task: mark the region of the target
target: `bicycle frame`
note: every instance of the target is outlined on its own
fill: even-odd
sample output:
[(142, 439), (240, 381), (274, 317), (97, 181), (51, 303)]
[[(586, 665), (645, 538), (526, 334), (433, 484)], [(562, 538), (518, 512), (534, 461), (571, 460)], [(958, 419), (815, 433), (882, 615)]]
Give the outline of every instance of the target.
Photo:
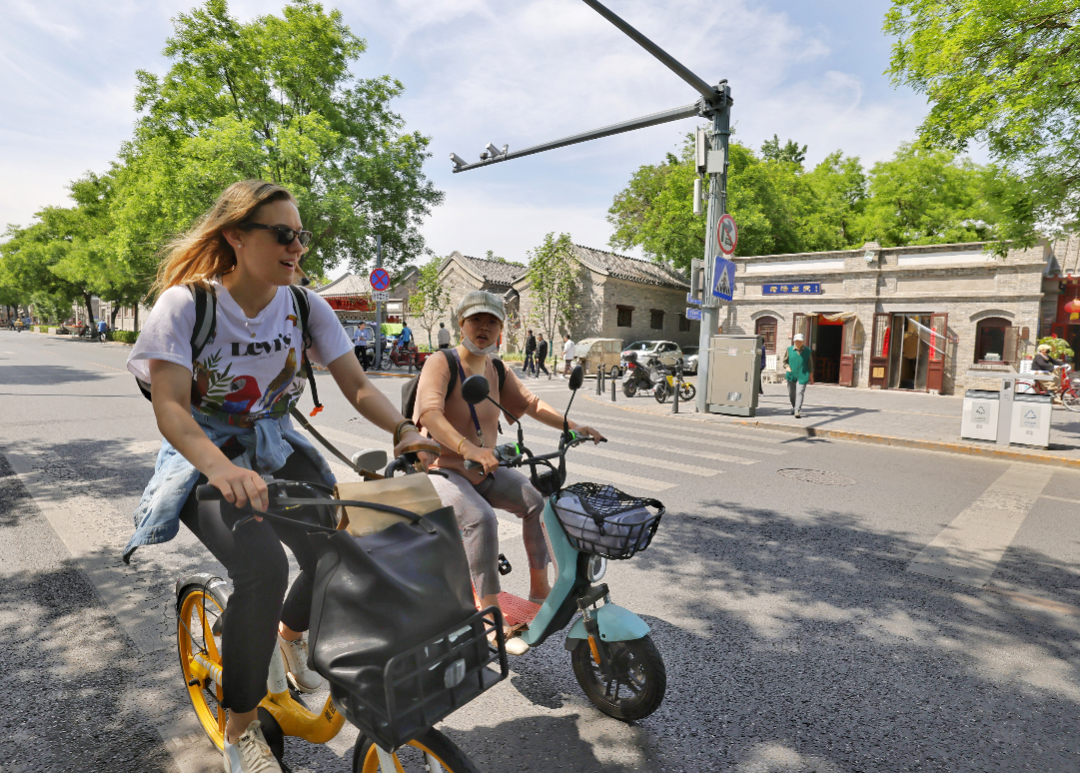
[[(275, 649), (271, 662), (267, 683), (267, 694), (259, 705), (270, 713), (278, 723), (284, 735), (298, 737), (316, 744), (324, 744), (336, 737), (344, 724), (344, 718), (333, 705), (329, 695), (320, 713), (313, 712), (294, 699), (289, 690), (284, 662), (280, 650)], [(209, 679), (220, 689), (222, 685), (222, 669), (212, 663), (201, 652), (194, 655), (189, 666), (193, 674), (200, 679)]]

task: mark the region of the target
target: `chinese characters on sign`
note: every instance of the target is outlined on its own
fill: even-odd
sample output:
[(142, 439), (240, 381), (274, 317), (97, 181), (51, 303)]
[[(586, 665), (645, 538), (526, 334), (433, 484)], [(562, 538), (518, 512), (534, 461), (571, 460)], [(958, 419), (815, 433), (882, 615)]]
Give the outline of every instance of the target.
[(762, 295), (797, 294), (822, 294), (821, 283), (790, 283), (788, 284), (766, 284), (762, 285)]

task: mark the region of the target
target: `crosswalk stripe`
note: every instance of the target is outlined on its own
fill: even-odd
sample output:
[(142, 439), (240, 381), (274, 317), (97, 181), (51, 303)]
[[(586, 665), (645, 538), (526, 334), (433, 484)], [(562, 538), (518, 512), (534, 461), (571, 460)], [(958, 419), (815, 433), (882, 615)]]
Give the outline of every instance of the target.
[[(682, 435), (690, 435), (687, 440), (693, 442), (703, 442), (695, 436), (712, 440), (722, 438), (733, 438), (741, 440), (751, 440), (747, 435), (717, 430), (686, 426), (685, 421), (675, 425), (657, 425), (646, 420), (642, 421), (584, 411), (573, 411), (576, 420), (587, 418), (603, 425), (612, 424), (617, 426), (630, 428), (648, 433), (662, 433), (669, 438), (673, 430)], [(762, 448), (758, 446), (747, 446), (723, 441), (723, 447), (738, 450), (745, 450), (770, 455), (779, 455), (786, 454), (787, 450)], [(784, 442), (785, 437), (768, 437), (762, 436), (760, 443), (776, 444)], [(764, 434), (765, 430), (753, 430)], [(756, 434), (752, 440), (758, 441)]]
[(571, 462), (567, 465), (568, 478), (577, 479), (590, 479), (594, 482), (614, 484), (619, 486), (651, 492), (662, 491), (672, 488), (678, 484), (671, 482), (663, 482), (639, 476), (629, 475), (608, 470), (586, 466)]
[[(655, 451), (734, 464), (745, 465), (756, 464), (759, 460), (702, 451), (690, 448), (676, 448), (648, 442), (649, 451)], [(624, 440), (609, 438), (609, 445), (595, 448), (588, 444), (581, 445), (574, 451), (595, 451), (602, 455), (611, 455), (611, 452), (606, 450), (611, 444), (640, 446), (642, 444)], [(559, 432), (546, 429), (540, 432), (530, 430), (529, 435), (538, 435), (548, 438), (547, 431), (556, 433), (550, 438), (556, 446)], [(655, 457), (636, 457), (642, 464), (657, 466)], [(784, 451), (766, 451), (766, 453), (780, 454)], [(758, 449), (745, 449), (757, 452)]]

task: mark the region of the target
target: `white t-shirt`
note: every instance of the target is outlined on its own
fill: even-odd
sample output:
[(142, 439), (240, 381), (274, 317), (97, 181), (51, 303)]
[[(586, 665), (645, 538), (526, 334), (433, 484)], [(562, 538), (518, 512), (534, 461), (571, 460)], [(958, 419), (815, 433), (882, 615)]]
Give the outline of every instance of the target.
[[(255, 418), (284, 415), (298, 399), (305, 382), (300, 371), (302, 342), (298, 332), (292, 296), (288, 287), (280, 287), (272, 301), (253, 319), (248, 319), (220, 281), (211, 281), (217, 300), (215, 336), (206, 344), (193, 370), (194, 378), (203, 397), (200, 411), (251, 415)], [(164, 360), (192, 369), (191, 335), (195, 322), (195, 305), (193, 296), (188, 286), (175, 286), (164, 292), (154, 306), (127, 362), (128, 369), (141, 380), (150, 383), (149, 360)], [(310, 308), (308, 323), (312, 344), (307, 352), (313, 363), (326, 364), (353, 350), (352, 344), (329, 304), (313, 292), (307, 292)]]
[(575, 358), (576, 354), (576, 348), (574, 342), (568, 339), (564, 343), (563, 351), (564, 359), (570, 360)]

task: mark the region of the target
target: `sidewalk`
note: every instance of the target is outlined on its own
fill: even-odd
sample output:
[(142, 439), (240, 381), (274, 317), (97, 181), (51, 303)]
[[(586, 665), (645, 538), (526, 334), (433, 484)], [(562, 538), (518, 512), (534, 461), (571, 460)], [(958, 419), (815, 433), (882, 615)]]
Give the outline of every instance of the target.
[[(1073, 413), (1059, 406), (1054, 406), (1049, 449), (1008, 446), (959, 439), (963, 397), (894, 391), (814, 385), (808, 387), (801, 420), (791, 415), (786, 385), (766, 384), (754, 418), (696, 413), (694, 402), (680, 404), (680, 415), (673, 416), (671, 400), (661, 406), (651, 396), (627, 398), (619, 388), (615, 407), (630, 411), (669, 417), (674, 421), (687, 420), (741, 425), (814, 437), (828, 437), (847, 440), (1080, 468), (1080, 413)], [(612, 407), (609, 384), (602, 398), (587, 384), (581, 396)]]

